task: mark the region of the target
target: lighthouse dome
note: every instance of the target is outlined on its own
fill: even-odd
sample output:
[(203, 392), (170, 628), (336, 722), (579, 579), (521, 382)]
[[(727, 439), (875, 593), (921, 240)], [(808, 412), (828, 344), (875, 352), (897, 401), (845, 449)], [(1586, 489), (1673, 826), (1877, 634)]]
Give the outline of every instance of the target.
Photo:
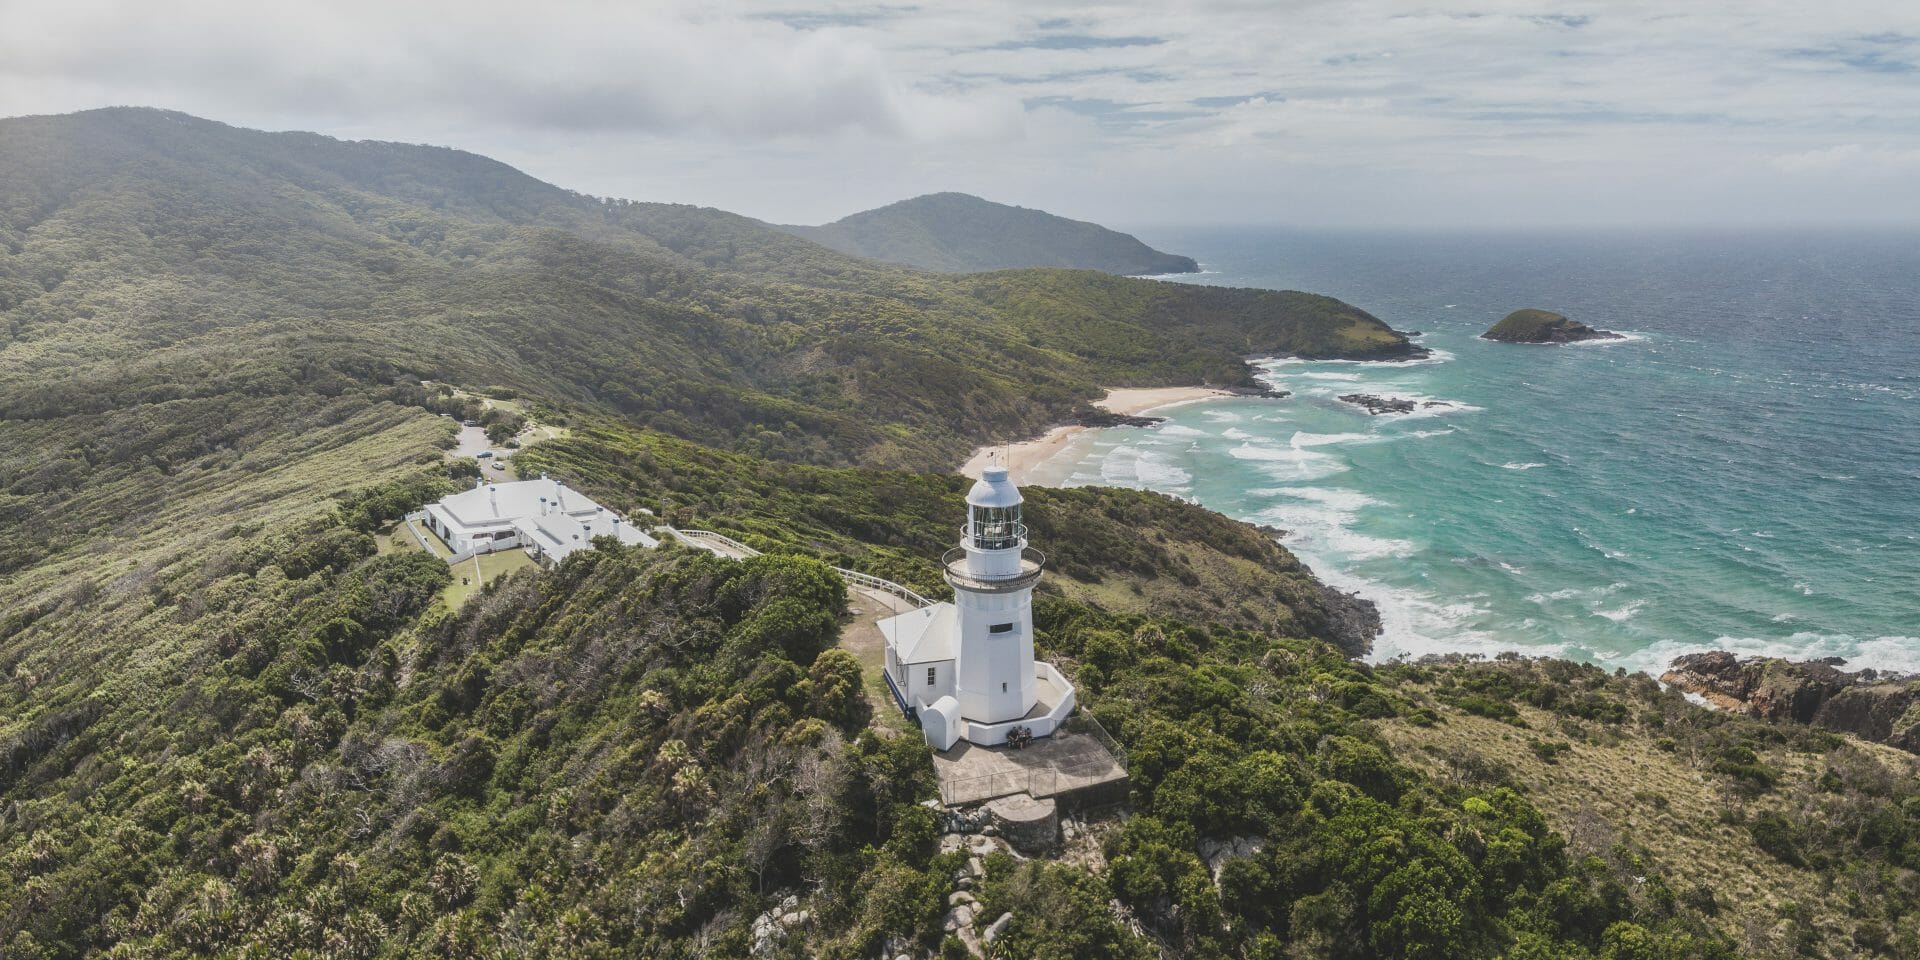
[(967, 497), (968, 504), (975, 507), (994, 507), (1003, 508), (1019, 506), (1023, 501), (1022, 495), (1010, 478), (1008, 469), (1004, 467), (987, 467), (981, 477), (970, 490)]

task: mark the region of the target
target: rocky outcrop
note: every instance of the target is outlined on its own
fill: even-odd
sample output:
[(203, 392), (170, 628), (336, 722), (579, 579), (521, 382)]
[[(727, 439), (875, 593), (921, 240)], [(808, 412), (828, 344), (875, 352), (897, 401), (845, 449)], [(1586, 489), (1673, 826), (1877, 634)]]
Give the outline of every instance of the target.
[(1401, 339), (1397, 342), (1385, 344), (1367, 349), (1350, 349), (1343, 351), (1337, 359), (1383, 362), (1405, 362), (1428, 359), (1433, 352), (1428, 348), (1404, 338), (1409, 335), (1395, 332)]
[(1222, 388), (1228, 393), (1235, 396), (1268, 399), (1279, 399), (1291, 396), (1291, 391), (1262, 385), (1260, 386), (1237, 386)]
[(1164, 422), (1166, 418), (1160, 417), (1130, 415), (1090, 409), (1075, 414), (1064, 421), (1064, 425), (1094, 428), (1127, 427), (1149, 427)]
[(1536, 309), (1521, 309), (1511, 313), (1482, 334), (1482, 338), (1502, 342), (1552, 344), (1596, 340), (1623, 339), (1620, 334), (1593, 328), (1555, 312)]
[(1456, 406), (1450, 402), (1436, 400), (1418, 401), (1412, 399), (1380, 396), (1356, 393), (1338, 396), (1338, 400), (1366, 408), (1371, 415), (1411, 413), (1421, 409), (1444, 408)]
[(1316, 636), (1322, 637), (1350, 657), (1362, 657), (1371, 652), (1373, 641), (1383, 630), (1383, 623), (1376, 604), (1354, 593), (1348, 593), (1321, 583), (1320, 590), (1325, 619), (1324, 623), (1312, 624)]
[(1754, 657), (1743, 660), (1724, 650), (1678, 657), (1661, 680), (1677, 689), (1698, 695), (1721, 708), (1771, 720), (1789, 720), (1847, 733), (1920, 754), (1920, 678), (1868, 669), (1843, 671), (1844, 660), (1792, 662), (1781, 659)]

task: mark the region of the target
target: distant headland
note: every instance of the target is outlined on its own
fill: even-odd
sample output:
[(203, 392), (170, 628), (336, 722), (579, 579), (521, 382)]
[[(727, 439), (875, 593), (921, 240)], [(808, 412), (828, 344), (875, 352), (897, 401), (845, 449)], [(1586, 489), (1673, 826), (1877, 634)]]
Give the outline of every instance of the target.
[(1124, 275), (1149, 275), (1199, 272), (1199, 266), (1192, 258), (1157, 251), (1134, 237), (1090, 222), (1073, 220), (1039, 210), (1001, 204), (963, 193), (945, 192), (916, 197), (851, 215), (829, 224), (817, 226), (780, 225), (775, 228), (851, 255), (940, 272), (971, 272), (1038, 267), (1089, 269)]

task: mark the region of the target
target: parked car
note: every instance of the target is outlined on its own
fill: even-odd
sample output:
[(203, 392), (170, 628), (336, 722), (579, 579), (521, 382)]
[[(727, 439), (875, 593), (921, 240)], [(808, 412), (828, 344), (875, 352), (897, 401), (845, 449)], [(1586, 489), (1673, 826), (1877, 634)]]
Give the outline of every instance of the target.
[(504, 463), (500, 462), (496, 462), (492, 465), (494, 470), (499, 470), (504, 471), (505, 467)]
[(494, 457), (494, 451), (489, 450), (479, 452), (476, 456), (477, 459), (486, 459)]

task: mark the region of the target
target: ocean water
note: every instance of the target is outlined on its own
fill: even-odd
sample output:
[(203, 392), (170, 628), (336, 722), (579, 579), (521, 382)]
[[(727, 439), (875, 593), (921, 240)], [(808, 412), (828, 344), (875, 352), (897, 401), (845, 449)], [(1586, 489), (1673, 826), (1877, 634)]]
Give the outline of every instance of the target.
[[(1434, 358), (1406, 364), (1278, 361), (1265, 364), (1265, 378), (1294, 394), (1283, 400), (1229, 399), (1172, 407), (1158, 428), (1090, 431), (1025, 481), (1145, 487), (1188, 498), (1232, 516), (1289, 530), (1284, 542), (1330, 582), (1379, 602), (1386, 625), (1375, 659), (1443, 651), (1545, 653), (1657, 673), (1678, 653), (1716, 648), (1799, 657), (1843, 656), (1856, 665), (1920, 671), (1920, 235), (1899, 233), (1389, 234), (1160, 229), (1149, 242), (1196, 256), (1207, 272), (1180, 282), (1309, 290), (1341, 297), (1420, 337)], [(1517, 307), (1544, 307), (1631, 337), (1624, 341), (1553, 347), (1487, 343), (1476, 334)], [(1372, 415), (1335, 397), (1354, 392), (1445, 402), (1409, 415)]]

